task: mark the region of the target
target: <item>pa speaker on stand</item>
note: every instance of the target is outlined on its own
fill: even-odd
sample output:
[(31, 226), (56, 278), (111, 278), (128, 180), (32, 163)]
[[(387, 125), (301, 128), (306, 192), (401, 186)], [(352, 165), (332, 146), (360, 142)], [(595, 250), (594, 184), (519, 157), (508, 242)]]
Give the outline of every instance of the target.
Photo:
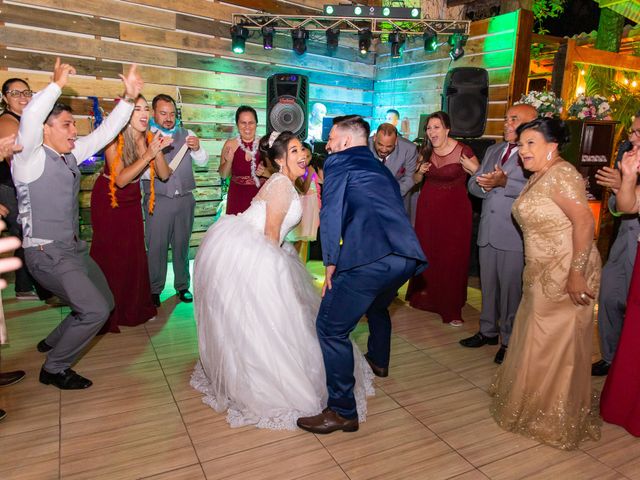
[(267, 131), (290, 131), (303, 140), (307, 138), (308, 120), (308, 99), (309, 93), (307, 76), (296, 74), (284, 73), (272, 75), (267, 81)]
[(488, 106), (488, 95), (489, 79), (487, 70), (474, 67), (460, 67), (449, 70), (445, 78), (442, 97), (442, 110), (449, 115), (451, 122), (450, 136), (462, 138), (474, 138), (483, 136), (486, 125)]

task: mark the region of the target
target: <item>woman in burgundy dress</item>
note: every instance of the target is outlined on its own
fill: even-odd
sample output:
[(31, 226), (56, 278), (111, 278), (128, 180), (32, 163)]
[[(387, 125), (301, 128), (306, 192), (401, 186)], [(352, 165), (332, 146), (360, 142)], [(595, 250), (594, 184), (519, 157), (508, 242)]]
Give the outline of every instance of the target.
[(227, 197), (226, 214), (236, 214), (244, 212), (250, 205), (251, 201), (270, 174), (261, 160), (258, 148), (260, 138), (256, 138), (257, 120), (257, 113), (252, 107), (242, 106), (237, 109), (235, 116), (236, 125), (239, 133), (238, 137), (227, 140), (224, 144), (219, 169), (221, 178), (231, 177)]
[[(105, 275), (115, 300), (115, 307), (101, 332), (119, 332), (119, 326), (133, 326), (141, 324), (155, 316), (156, 309), (152, 302), (147, 259), (144, 240), (144, 229), (141, 205), (140, 177), (148, 168), (152, 177), (151, 184), (155, 175), (162, 179), (168, 178), (171, 172), (160, 151), (172, 142), (171, 137), (154, 136), (147, 130), (150, 112), (147, 102), (141, 95), (137, 100), (129, 123), (112, 143), (105, 150), (106, 163), (103, 172), (96, 180), (91, 196), (91, 217), (93, 236), (90, 253)], [(154, 203), (154, 194), (152, 189), (150, 203), (151, 211)]]
[(423, 250), (431, 265), (422, 274), (411, 279), (407, 293), (407, 299), (414, 308), (438, 313), (444, 322), (456, 327), (463, 323), (461, 311), (466, 301), (467, 280), (471, 240), (472, 216), (471, 204), (467, 192), (467, 179), (480, 165), (472, 150), (467, 146), (449, 137), (450, 123), (448, 115), (443, 112), (435, 112), (428, 117), (425, 139), (414, 180), (418, 183), (424, 180), (417, 202), (415, 229)]
[[(640, 436), (640, 350), (638, 346), (640, 338), (640, 247), (637, 252), (628, 295), (624, 322), (617, 350), (611, 366), (602, 392), (600, 404), (600, 413), (605, 421), (622, 426), (630, 433), (635, 436)], [(640, 187), (636, 187), (640, 160), (640, 150), (635, 147), (629, 152), (625, 153), (621, 162), (622, 182), (616, 196), (616, 206), (618, 211), (626, 213), (639, 213), (640, 199)]]

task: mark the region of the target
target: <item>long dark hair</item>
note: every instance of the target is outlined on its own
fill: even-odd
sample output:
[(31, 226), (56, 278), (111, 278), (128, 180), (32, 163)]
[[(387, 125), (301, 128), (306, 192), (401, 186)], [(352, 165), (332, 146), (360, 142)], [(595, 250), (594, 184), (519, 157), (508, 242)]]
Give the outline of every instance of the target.
[(564, 146), (570, 142), (570, 136), (568, 128), (565, 122), (556, 118), (546, 117), (542, 117), (520, 125), (516, 130), (519, 139), (520, 135), (527, 130), (533, 130), (539, 132), (544, 138), (546, 142), (558, 144), (558, 152), (561, 151)]
[(267, 161), (266, 165), (274, 172), (280, 171), (280, 167), (275, 160), (278, 158), (283, 158), (286, 160), (288, 156), (288, 148), (289, 142), (293, 139), (298, 137), (290, 131), (284, 131), (280, 133), (271, 146), (269, 146), (269, 141), (271, 134), (266, 135), (262, 137), (259, 144), (259, 148), (261, 153), (261, 157)]
[(433, 151), (433, 146), (427, 134), (427, 129), (430, 119), (439, 119), (441, 123), (444, 128), (450, 130), (451, 126), (450, 117), (446, 112), (442, 111), (438, 111), (429, 115), (424, 125), (424, 142), (422, 147), (419, 153), (423, 162), (429, 162)]
[[(28, 89), (30, 89), (28, 82), (22, 79), (18, 78), (10, 78), (5, 81), (2, 85), (2, 96), (6, 95), (9, 90), (9, 86), (13, 83), (20, 82), (27, 86)], [(4, 99), (5, 98), (0, 98), (0, 112), (9, 111), (8, 106)]]

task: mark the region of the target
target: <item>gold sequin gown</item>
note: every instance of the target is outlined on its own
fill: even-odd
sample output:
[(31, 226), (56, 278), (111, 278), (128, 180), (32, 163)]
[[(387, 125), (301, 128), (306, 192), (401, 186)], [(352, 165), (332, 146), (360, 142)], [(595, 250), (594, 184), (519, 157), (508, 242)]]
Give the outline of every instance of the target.
[[(513, 331), (505, 360), (497, 372), (489, 391), (492, 396), (491, 413), (497, 423), (506, 430), (518, 433), (561, 449), (574, 449), (585, 439), (599, 439), (599, 419), (591, 385), (591, 359), (593, 324), (593, 302), (588, 306), (575, 306), (566, 292), (566, 284), (573, 254), (572, 225), (569, 219), (552, 199), (553, 195), (561, 195), (588, 207), (583, 178), (572, 165), (563, 161), (551, 167), (537, 182), (530, 181), (514, 204), (512, 212), (523, 232), (525, 247), (525, 267), (523, 275), (523, 295), (515, 318)], [(600, 256), (594, 244), (590, 251), (586, 271), (588, 285), (597, 295), (601, 266)]]

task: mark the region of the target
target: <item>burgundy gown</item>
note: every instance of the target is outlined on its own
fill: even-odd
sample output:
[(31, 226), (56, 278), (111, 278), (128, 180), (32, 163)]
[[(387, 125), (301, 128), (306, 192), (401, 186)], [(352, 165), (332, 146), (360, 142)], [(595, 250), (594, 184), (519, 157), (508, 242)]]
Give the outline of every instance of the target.
[(96, 181), (91, 196), (91, 217), (93, 236), (90, 252), (91, 256), (104, 273), (115, 300), (115, 307), (100, 333), (119, 332), (119, 326), (135, 326), (143, 323), (155, 316), (157, 311), (151, 300), (151, 293), (147, 257), (145, 248), (140, 186), (139, 181), (132, 182), (123, 188), (116, 188), (118, 207), (112, 208), (110, 204), (109, 181), (104, 175), (100, 175)]
[[(246, 154), (239, 146), (234, 153), (231, 170), (231, 177), (227, 197), (226, 214), (236, 214), (244, 212), (250, 205), (253, 198), (257, 193), (264, 182), (264, 179), (260, 178), (260, 187), (257, 187), (254, 180), (251, 176), (251, 162), (246, 160)], [(246, 149), (251, 152), (252, 143), (243, 142)], [(260, 153), (256, 151), (256, 168), (260, 163)]]
[(635, 436), (640, 436), (640, 349), (638, 345), (640, 338), (640, 247), (636, 256), (628, 297), (624, 322), (617, 350), (601, 395), (600, 410), (602, 416), (605, 421), (622, 426), (630, 433)]
[(450, 154), (441, 157), (434, 152), (431, 157), (431, 166), (425, 177), (425, 181), (418, 198), (416, 211), (415, 230), (423, 250), (429, 261), (429, 267), (419, 275), (411, 279), (407, 291), (407, 299), (412, 307), (437, 313), (442, 317), (444, 323), (462, 319), (461, 311), (466, 301), (468, 272), (472, 226), (472, 210), (467, 191), (467, 175), (460, 163), (461, 154), (473, 156), (473, 150), (459, 142)]

